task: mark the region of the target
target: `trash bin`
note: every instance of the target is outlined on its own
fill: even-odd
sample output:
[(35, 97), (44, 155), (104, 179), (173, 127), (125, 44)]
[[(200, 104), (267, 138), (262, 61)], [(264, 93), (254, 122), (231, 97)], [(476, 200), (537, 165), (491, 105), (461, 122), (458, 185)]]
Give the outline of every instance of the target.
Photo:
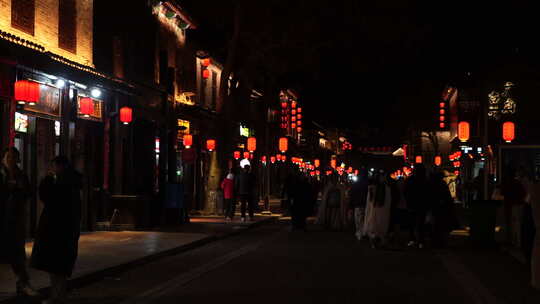
[(499, 205), (499, 201), (489, 200), (475, 200), (470, 205), (471, 216), (470, 221), (470, 238), (476, 245), (483, 246), (495, 246), (495, 235), (496, 219), (497, 209)]

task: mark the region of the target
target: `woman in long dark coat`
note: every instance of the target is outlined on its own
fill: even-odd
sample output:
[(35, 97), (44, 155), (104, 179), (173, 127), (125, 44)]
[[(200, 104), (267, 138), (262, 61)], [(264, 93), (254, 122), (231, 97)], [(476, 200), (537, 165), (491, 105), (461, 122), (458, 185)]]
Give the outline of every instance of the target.
[(0, 250), (0, 262), (10, 264), (17, 278), (16, 286), (18, 295), (23, 295), (35, 297), (39, 294), (29, 285), (29, 278), (26, 266), (25, 239), (26, 235), (27, 201), (30, 195), (30, 191), (28, 179), (21, 169), (16, 165), (20, 160), (20, 153), (16, 148), (12, 147), (5, 150), (2, 156), (2, 162), (0, 165), (0, 240), (2, 247)]
[(81, 175), (70, 167), (67, 158), (59, 156), (53, 160), (53, 173), (43, 179), (39, 188), (40, 198), (44, 205), (43, 211), (40, 218), (37, 234), (33, 249), (31, 265), (35, 268), (49, 273), (51, 281), (51, 297), (53, 301), (60, 300), (65, 296), (67, 279), (72, 275), (78, 252), (78, 242), (80, 234), (81, 206), (80, 192), (81, 188)]

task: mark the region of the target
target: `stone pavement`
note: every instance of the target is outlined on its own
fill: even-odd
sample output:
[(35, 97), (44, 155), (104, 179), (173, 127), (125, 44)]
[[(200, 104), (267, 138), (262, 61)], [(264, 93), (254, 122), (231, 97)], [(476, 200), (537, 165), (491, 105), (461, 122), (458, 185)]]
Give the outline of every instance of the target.
[[(224, 219), (216, 217), (199, 217), (191, 219), (193, 223), (156, 231), (91, 232), (82, 234), (79, 243), (79, 255), (73, 275), (72, 281), (82, 281), (105, 275), (110, 271), (117, 270), (156, 259), (162, 256), (168, 255), (190, 249), (251, 227), (272, 219), (271, 217), (256, 216), (254, 222), (242, 223), (236, 221), (232, 223), (225, 223)], [(15, 289), (15, 278), (8, 265), (0, 265), (0, 301), (13, 297)], [(35, 288), (42, 289), (49, 286), (48, 276), (44, 272), (29, 269), (32, 282)], [(30, 255), (33, 243), (29, 241), (26, 246), (27, 255)]]

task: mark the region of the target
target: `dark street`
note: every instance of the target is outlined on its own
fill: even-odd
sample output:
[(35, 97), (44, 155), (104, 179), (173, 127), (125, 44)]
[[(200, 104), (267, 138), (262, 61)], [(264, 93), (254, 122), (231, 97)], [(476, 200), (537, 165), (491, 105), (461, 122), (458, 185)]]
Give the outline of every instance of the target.
[[(350, 233), (336, 232), (325, 232), (310, 224), (308, 232), (290, 232), (286, 222), (265, 225), (240, 235), (215, 242), (182, 254), (165, 258), (121, 273), (112, 274), (97, 282), (74, 290), (69, 303), (186, 303), (209, 303), (214, 302), (235, 303), (348, 303), (538, 303), (540, 294), (528, 290), (521, 280), (512, 280), (512, 274), (524, 275), (526, 270), (510, 257), (500, 253), (477, 252), (462, 248), (461, 239), (456, 239), (456, 250), (431, 250), (421, 251), (404, 248), (388, 250), (373, 250), (367, 242), (359, 242)], [(503, 283), (506, 290), (496, 290)]]

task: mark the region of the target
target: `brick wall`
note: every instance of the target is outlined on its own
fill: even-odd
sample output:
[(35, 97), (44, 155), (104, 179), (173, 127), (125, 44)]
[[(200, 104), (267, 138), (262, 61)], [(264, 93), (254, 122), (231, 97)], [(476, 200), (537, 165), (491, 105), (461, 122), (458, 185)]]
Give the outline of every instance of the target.
[(35, 25), (35, 35), (32, 36), (11, 27), (11, 0), (0, 0), (0, 30), (6, 31), (25, 39), (29, 40), (44, 46), (46, 50), (85, 65), (93, 66), (93, 0), (77, 0), (77, 47), (76, 54), (69, 52), (58, 47), (58, 16), (59, 0), (36, 0)]

